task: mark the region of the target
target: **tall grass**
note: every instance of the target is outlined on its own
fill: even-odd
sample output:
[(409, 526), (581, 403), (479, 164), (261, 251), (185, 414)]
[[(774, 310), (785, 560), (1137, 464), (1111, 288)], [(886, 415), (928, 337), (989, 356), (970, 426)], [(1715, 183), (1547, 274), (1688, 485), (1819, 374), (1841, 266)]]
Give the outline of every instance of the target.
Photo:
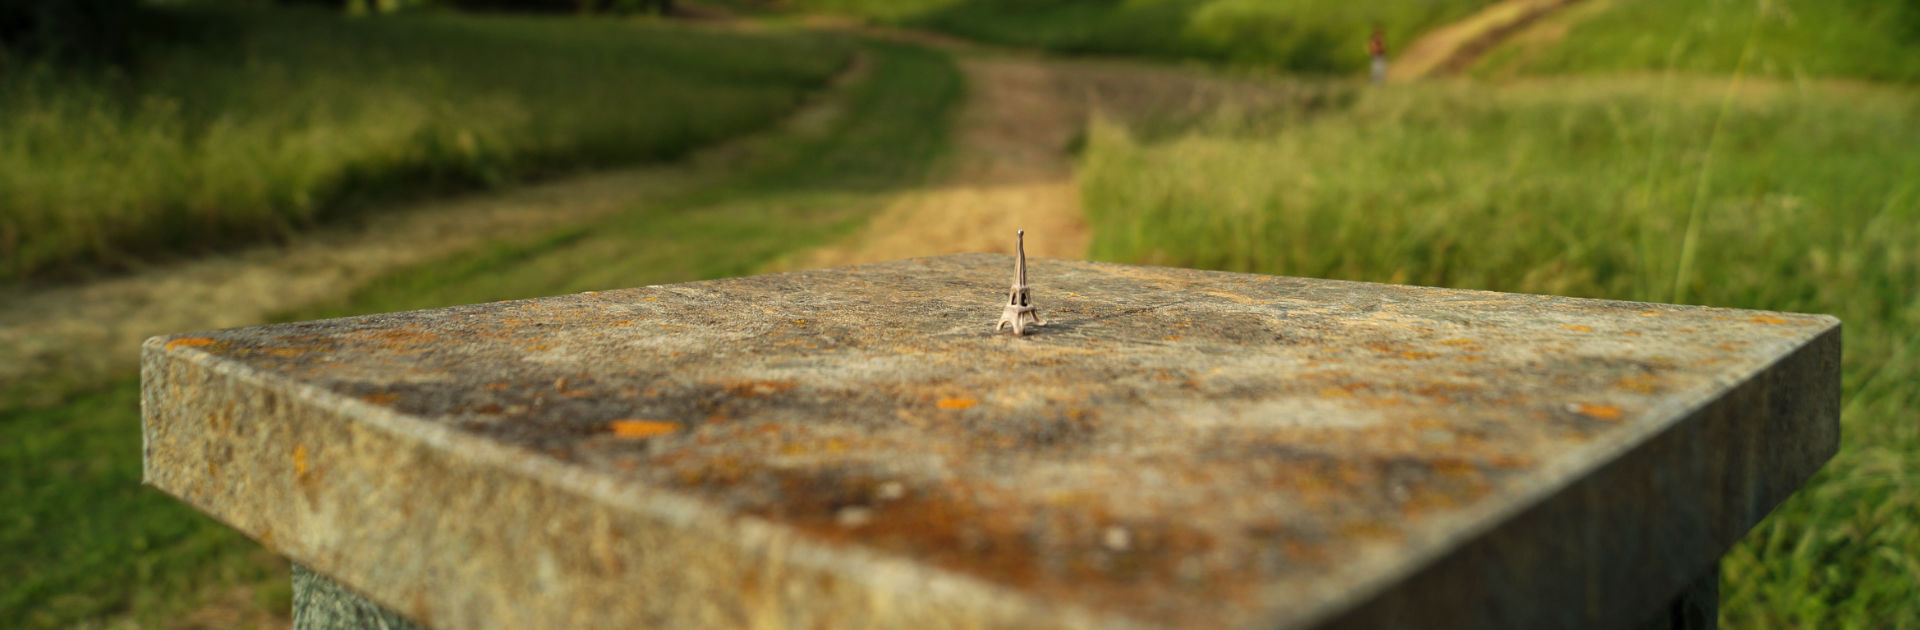
[(812, 10), (846, 13), (888, 22), (933, 29), (985, 42), (1032, 47), (1066, 53), (1128, 55), (1183, 59), (1321, 73), (1358, 71), (1368, 60), (1364, 45), (1374, 23), (1381, 24), (1393, 44), (1404, 45), (1426, 29), (1466, 15), (1491, 0), (1428, 0), (1417, 2), (1386, 0), (971, 0), (796, 0), (794, 4)]
[(133, 71), (81, 74), (65, 69), (12, 67), (0, 76), (0, 279), (28, 277), (68, 266), (284, 233), (373, 200), (414, 192), (480, 186), (567, 169), (675, 156), (704, 143), (764, 127), (846, 63), (850, 47), (836, 38), (801, 33), (741, 34), (674, 28), (654, 23), (412, 14), (357, 20), (317, 11), (170, 8), (170, 22), (187, 31), (148, 52)]
[[(1542, 74), (1675, 70), (1693, 73), (1729, 73), (1740, 67), (1743, 54), (1750, 57), (1746, 73), (1775, 78), (1845, 77), (1904, 82), (1920, 81), (1920, 2), (1872, 0), (1611, 0), (1603, 10), (1573, 22), (1564, 36), (1547, 42), (1522, 38), (1493, 50), (1472, 71), (1482, 75)], [(1573, 9), (1568, 15), (1584, 15), (1583, 9)]]
[[(1259, 124), (1225, 123), (1161, 142), (1144, 142), (1113, 123), (1094, 125), (1081, 181), (1099, 258), (1208, 268), (1470, 288), (1829, 313), (1845, 320), (1843, 443), (1841, 452), (1814, 480), (1747, 537), (1725, 562), (1723, 619), (1739, 627), (1891, 626), (1920, 619), (1920, 423), (1920, 335), (1920, 174), (1920, 95), (1893, 89), (1804, 90), (1753, 84), (1723, 103), (1719, 82), (1545, 81), (1518, 86), (1427, 85), (1367, 93), (1344, 111), (1272, 115)], [(1683, 263), (1691, 214), (1697, 252)]]

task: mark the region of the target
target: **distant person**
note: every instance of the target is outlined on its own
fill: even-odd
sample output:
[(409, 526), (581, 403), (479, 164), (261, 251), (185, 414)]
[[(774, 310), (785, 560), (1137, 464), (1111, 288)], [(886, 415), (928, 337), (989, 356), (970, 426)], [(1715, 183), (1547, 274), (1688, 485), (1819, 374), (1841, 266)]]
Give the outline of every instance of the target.
[(1383, 27), (1377, 24), (1373, 28), (1367, 46), (1368, 52), (1371, 57), (1371, 76), (1373, 83), (1378, 84), (1383, 83), (1386, 75), (1387, 67), (1387, 52)]

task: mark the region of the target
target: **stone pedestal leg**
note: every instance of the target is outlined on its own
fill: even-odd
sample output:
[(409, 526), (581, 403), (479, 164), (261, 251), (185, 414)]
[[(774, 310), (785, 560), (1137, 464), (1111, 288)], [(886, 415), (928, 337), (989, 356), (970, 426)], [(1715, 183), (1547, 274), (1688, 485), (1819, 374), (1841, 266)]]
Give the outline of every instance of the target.
[(1643, 630), (1711, 630), (1717, 627), (1720, 569), (1716, 563), (1679, 594), (1663, 613), (1642, 626)]
[(423, 630), (420, 626), (320, 574), (294, 562), (292, 566), (293, 624), (294, 630)]

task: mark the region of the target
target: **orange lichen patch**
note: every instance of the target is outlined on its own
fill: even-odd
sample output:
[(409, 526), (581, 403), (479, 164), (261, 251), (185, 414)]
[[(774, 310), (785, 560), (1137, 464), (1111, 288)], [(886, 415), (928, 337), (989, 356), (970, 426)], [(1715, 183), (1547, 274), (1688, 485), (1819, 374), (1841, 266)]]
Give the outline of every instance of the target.
[(1170, 342), (1179, 341), (1182, 337), (1178, 335), (1170, 335), (1162, 338), (1162, 340)]
[(1783, 324), (1788, 323), (1787, 320), (1781, 318), (1769, 316), (1757, 316), (1750, 319), (1750, 321), (1758, 323), (1777, 324)]
[(1615, 382), (1616, 387), (1630, 391), (1646, 394), (1656, 392), (1659, 388), (1659, 379), (1653, 375), (1646, 374), (1623, 377)]
[(1347, 537), (1366, 539), (1395, 538), (1400, 535), (1399, 530), (1385, 521), (1370, 519), (1361, 519), (1348, 522), (1340, 526), (1340, 532)]
[(1476, 466), (1467, 460), (1456, 458), (1443, 458), (1435, 460), (1430, 463), (1431, 469), (1435, 474), (1447, 477), (1477, 477), (1478, 470)]
[(1401, 355), (1404, 358), (1417, 360), (1428, 359), (1437, 356), (1436, 353), (1412, 351), (1402, 352)]
[(977, 401), (975, 399), (966, 397), (945, 397), (936, 401), (935, 406), (940, 409), (952, 411), (968, 409), (976, 405)]
[(184, 337), (167, 342), (164, 348), (172, 350), (184, 347), (204, 347), (216, 343), (212, 339), (201, 337)]
[(742, 398), (752, 398), (779, 394), (793, 389), (797, 384), (792, 381), (753, 380), (736, 382), (726, 386), (726, 391), (731, 395)]
[(1496, 468), (1509, 470), (1531, 468), (1536, 465), (1535, 459), (1529, 456), (1510, 454), (1500, 454), (1486, 458), (1485, 463), (1489, 466)]
[(1374, 398), (1366, 401), (1366, 406), (1370, 408), (1388, 408), (1404, 406), (1408, 403), (1405, 399), (1397, 397), (1387, 397), (1383, 398)]
[(1606, 404), (1577, 403), (1574, 407), (1574, 411), (1582, 415), (1598, 419), (1611, 421), (1620, 419), (1622, 415), (1622, 409), (1616, 405)]
[(1444, 345), (1468, 345), (1474, 343), (1473, 340), (1462, 338), (1455, 338), (1442, 341), (1440, 343)]
[(303, 477), (307, 475), (309, 469), (308, 458), (308, 449), (303, 445), (299, 445), (295, 447), (292, 456), (292, 462), (296, 476)]
[(1336, 387), (1331, 387), (1322, 389), (1317, 392), (1320, 397), (1327, 398), (1353, 398), (1352, 392), (1347, 389)]
[(1476, 355), (1464, 355), (1456, 357), (1456, 361), (1465, 362), (1479, 362), (1484, 360), (1484, 357)]
[(1568, 330), (1583, 332), (1592, 332), (1592, 328), (1584, 325), (1562, 325), (1560, 328)]
[(495, 382), (486, 385), (485, 388), (489, 391), (502, 391), (508, 389), (511, 385), (506, 382)]
[(836, 437), (823, 439), (789, 443), (778, 449), (781, 455), (792, 456), (818, 454), (836, 454), (848, 452), (851, 444), (846, 440)]
[(1644, 316), (1661, 316), (1662, 314), (1658, 312), (1654, 311), (1643, 311), (1638, 314)]
[(616, 437), (632, 439), (648, 438), (671, 433), (678, 430), (679, 426), (675, 422), (644, 419), (623, 419), (609, 422), (609, 429)]
[(360, 397), (363, 401), (374, 404), (383, 405), (391, 404), (399, 399), (399, 394), (388, 392), (377, 392)]

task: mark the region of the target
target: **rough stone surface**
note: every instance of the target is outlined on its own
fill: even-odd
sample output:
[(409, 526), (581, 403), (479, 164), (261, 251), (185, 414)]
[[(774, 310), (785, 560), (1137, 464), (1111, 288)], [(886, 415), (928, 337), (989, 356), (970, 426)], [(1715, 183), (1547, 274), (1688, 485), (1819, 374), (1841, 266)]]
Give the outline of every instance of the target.
[(292, 565), (291, 575), (293, 598), (293, 626), (295, 630), (421, 630), (419, 626), (357, 593), (297, 563)]
[(1654, 617), (1837, 448), (1839, 321), (1825, 316), (1493, 293), (1038, 259), (1030, 261), (1033, 296), (1050, 321), (1024, 338), (994, 334), (1011, 257), (960, 256), (163, 337), (147, 341), (143, 361), (146, 481), (429, 627), (1267, 627), (1630, 626)]

